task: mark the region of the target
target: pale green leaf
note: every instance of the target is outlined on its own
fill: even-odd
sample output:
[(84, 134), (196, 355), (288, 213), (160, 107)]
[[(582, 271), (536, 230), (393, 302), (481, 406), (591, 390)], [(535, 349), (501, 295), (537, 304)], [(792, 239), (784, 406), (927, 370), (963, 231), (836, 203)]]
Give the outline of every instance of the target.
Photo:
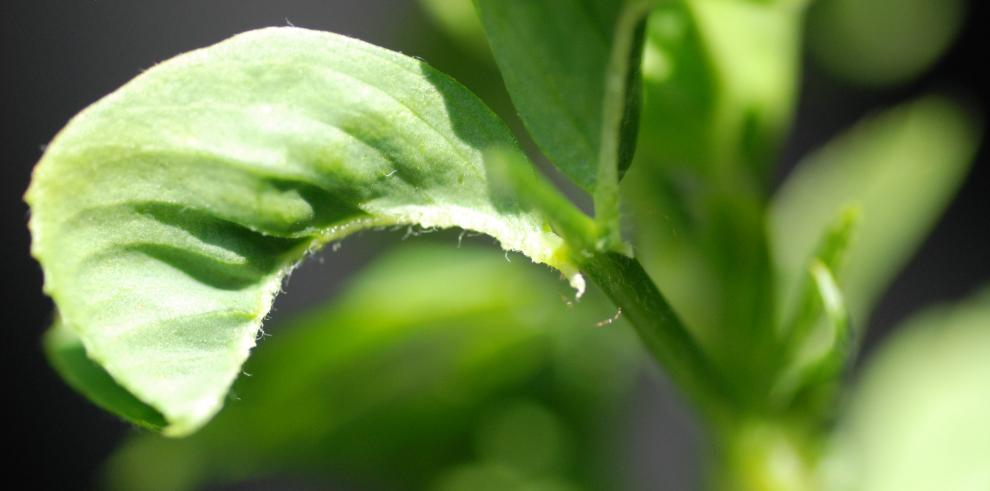
[(811, 53), (821, 65), (832, 74), (856, 83), (873, 86), (902, 83), (921, 74), (935, 63), (951, 46), (966, 21), (967, 2), (963, 0), (815, 0), (808, 13), (808, 44)]
[(845, 304), (844, 298), (834, 273), (822, 260), (816, 260), (809, 266), (809, 275), (814, 287), (815, 300), (811, 311), (822, 314), (824, 327), (822, 335), (812, 338), (810, 343), (803, 336), (783, 345), (790, 355), (783, 359), (782, 373), (777, 378), (772, 396), (777, 404), (788, 404), (801, 413), (801, 417), (810, 420), (821, 416), (821, 412), (831, 410), (834, 405), (834, 394), (845, 368), (851, 363), (858, 339)]
[(790, 291), (803, 273), (807, 258), (821, 232), (841, 208), (851, 205), (861, 208), (861, 221), (856, 239), (849, 250), (843, 288), (853, 321), (863, 323), (877, 297), (914, 251), (940, 214), (962, 180), (976, 147), (978, 132), (972, 120), (955, 104), (939, 98), (927, 98), (889, 111), (866, 121), (800, 163), (776, 196), (772, 205), (770, 228), (784, 291)]
[(847, 253), (854, 239), (860, 212), (858, 208), (852, 207), (840, 211), (838, 216), (823, 233), (812, 255), (807, 260), (805, 274), (801, 277), (800, 287), (793, 291), (782, 291), (778, 303), (786, 313), (780, 317), (785, 319), (780, 334), (784, 339), (784, 348), (790, 350), (797, 349), (823, 314), (828, 314), (823, 295), (821, 275), (813, 273), (823, 268), (840, 283), (844, 273)]
[(990, 291), (984, 291), (957, 305), (933, 309), (917, 316), (901, 327), (869, 362), (851, 397), (849, 407), (840, 422), (838, 437), (827, 466), (830, 483), (827, 489), (838, 491), (917, 491), (937, 489), (974, 490), (990, 489), (990, 467), (987, 463), (990, 452), (990, 367)]
[[(769, 2), (694, 0), (661, 4), (651, 15), (648, 23), (642, 68), (644, 89), (642, 130), (639, 145), (644, 166), (663, 168), (671, 185), (680, 185), (686, 174), (706, 175), (721, 174), (726, 178), (755, 180), (747, 185), (763, 186), (766, 175), (776, 161), (776, 150), (792, 116), (797, 84), (802, 7), (789, 2)], [(746, 188), (735, 182), (738, 193)]]
[(838, 379), (852, 358), (856, 337), (841, 288), (847, 253), (854, 240), (860, 213), (859, 208), (851, 207), (842, 210), (823, 233), (811, 257), (807, 260), (806, 270), (796, 291), (782, 291), (778, 303), (783, 307), (783, 323), (779, 332), (778, 352), (782, 355), (774, 361), (779, 364), (772, 397), (778, 405), (792, 405), (805, 416), (817, 415), (816, 411), (833, 408), (834, 401), (831, 397)]
[[(617, 35), (616, 26), (624, 9), (641, 2), (625, 0), (474, 0), (506, 85), (525, 125), (542, 151), (566, 174), (585, 190), (593, 191), (596, 186), (603, 131), (614, 131), (619, 144), (614, 155), (608, 156), (620, 173), (629, 165), (634, 151), (639, 115), (639, 62), (642, 45), (641, 36), (631, 33), (620, 33), (634, 37), (629, 50), (625, 55), (628, 67), (627, 73), (610, 73), (610, 58)], [(625, 83), (624, 99), (610, 102), (621, 105), (620, 126), (603, 129), (607, 76), (620, 77)]]
[(361, 229), (390, 226), (459, 227), (492, 235), (505, 247), (572, 273), (556, 253), (561, 243), (509, 188), (491, 189), (482, 157), (489, 147), (517, 148), (509, 131), (471, 92), (419, 61), (342, 36), (292, 28), (253, 31), (158, 65), (77, 116), (53, 141), (35, 170), (27, 200), (31, 205), (32, 251), (44, 268), (46, 292), (54, 298), (64, 326), (78, 335), (89, 356), (137, 398), (165, 416), (168, 435), (185, 435), (205, 423), (220, 407), (228, 387), (236, 377), (285, 274), (308, 250)]

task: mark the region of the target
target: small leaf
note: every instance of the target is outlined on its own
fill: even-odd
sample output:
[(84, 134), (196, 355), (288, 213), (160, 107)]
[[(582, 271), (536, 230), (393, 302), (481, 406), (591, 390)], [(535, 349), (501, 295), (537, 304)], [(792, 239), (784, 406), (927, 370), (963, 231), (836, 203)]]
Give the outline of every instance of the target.
[(784, 369), (778, 380), (772, 397), (798, 407), (804, 418), (812, 419), (811, 414), (818, 415), (817, 411), (829, 410), (834, 404), (833, 395), (840, 377), (851, 361), (857, 339), (843, 296), (833, 272), (821, 260), (815, 260), (808, 270), (815, 289), (816, 297), (810, 307), (812, 311), (823, 312), (827, 329), (826, 336), (810, 349), (811, 354), (801, 353), (799, 348), (809, 351), (808, 347), (797, 343), (806, 339), (802, 336), (785, 345), (785, 349), (791, 350), (783, 361)]
[(863, 322), (877, 297), (917, 247), (946, 205), (961, 181), (974, 154), (979, 133), (973, 121), (956, 105), (940, 98), (926, 98), (884, 113), (861, 124), (803, 161), (788, 179), (772, 203), (770, 226), (776, 260), (784, 285), (794, 285), (803, 273), (808, 255), (822, 230), (840, 208), (852, 204), (860, 207), (862, 219), (856, 242), (849, 250), (847, 271), (843, 284), (853, 322)]
[(931, 309), (918, 315), (896, 329), (895, 333), (867, 363), (838, 426), (838, 433), (825, 468), (829, 470), (829, 490), (918, 491), (935, 489), (978, 490), (990, 488), (990, 467), (986, 464), (990, 451), (990, 385), (990, 290), (985, 290), (958, 304)]
[[(525, 125), (542, 151), (567, 175), (585, 190), (593, 191), (596, 187), (602, 140), (607, 76), (620, 77), (625, 81), (624, 99), (612, 102), (623, 106), (620, 126), (606, 130), (614, 131), (620, 142), (616, 155), (608, 157), (617, 164), (620, 175), (628, 166), (634, 153), (639, 115), (639, 62), (642, 46), (642, 34), (616, 32), (616, 26), (624, 10), (638, 2), (627, 0), (475, 0), (477, 8), (506, 85)], [(628, 54), (628, 73), (610, 73), (610, 58), (614, 41), (621, 35), (634, 35)]]
[(778, 296), (780, 305), (785, 306), (786, 320), (779, 333), (777, 365), (779, 373), (771, 396), (778, 405), (795, 407), (806, 417), (834, 407), (834, 385), (852, 358), (857, 340), (839, 283), (845, 270), (845, 262), (856, 232), (860, 214), (858, 207), (849, 207), (842, 210), (825, 231), (812, 256), (808, 259), (806, 272), (789, 303), (787, 297), (792, 291), (781, 290)]
[(205, 423), (220, 407), (227, 389), (238, 374), (284, 275), (311, 249), (363, 229), (388, 226), (459, 227), (492, 235), (505, 247), (574, 274), (557, 252), (562, 240), (545, 229), (543, 218), (523, 205), (511, 189), (489, 187), (483, 152), (494, 146), (519, 152), (508, 129), (471, 92), (419, 61), (342, 36), (292, 28), (256, 30), (160, 64), (78, 115), (55, 139), (36, 168), (27, 199), (31, 206), (32, 250), (45, 271), (45, 288), (57, 304), (64, 327), (78, 335), (88, 355), (134, 396), (165, 416), (167, 435), (186, 435)]
[(834, 278), (841, 278), (844, 272), (846, 259), (858, 224), (860, 212), (857, 207), (850, 207), (841, 211), (838, 216), (824, 232), (812, 256), (808, 259), (806, 273), (802, 278), (799, 288), (794, 288), (794, 298), (787, 302), (790, 291), (782, 289), (779, 294), (780, 305), (787, 307), (786, 321), (781, 331), (781, 336), (785, 338), (784, 347), (789, 350), (796, 350), (805, 339), (821, 315), (826, 313), (820, 276), (814, 273), (822, 267)]

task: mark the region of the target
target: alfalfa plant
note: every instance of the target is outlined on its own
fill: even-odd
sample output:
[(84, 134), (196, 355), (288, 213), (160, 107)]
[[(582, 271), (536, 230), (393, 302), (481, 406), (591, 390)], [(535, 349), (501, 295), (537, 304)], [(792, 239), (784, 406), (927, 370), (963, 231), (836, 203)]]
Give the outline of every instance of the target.
[[(283, 279), (308, 253), (359, 231), (392, 227), (455, 228), (490, 235), (503, 247), (558, 270), (580, 299), (588, 283), (604, 292), (699, 415), (714, 447), (712, 487), (743, 490), (820, 489), (825, 450), (849, 364), (870, 307), (937, 215), (963, 175), (977, 138), (969, 117), (945, 99), (924, 99), (871, 120), (803, 163), (776, 194), (769, 192), (777, 151), (794, 109), (803, 5), (801, 1), (476, 0), (477, 13), (514, 105), (541, 153), (593, 200), (594, 215), (588, 216), (537, 171), (506, 125), (471, 91), (419, 60), (339, 35), (294, 28), (273, 28), (249, 32), (157, 65), (75, 117), (48, 146), (27, 193), (34, 254), (45, 271), (45, 290), (56, 302), (59, 317), (47, 340), (52, 361), (68, 381), (92, 400), (135, 424), (178, 438), (194, 433), (216, 416), (248, 357)], [(493, 278), (490, 263), (468, 257), (422, 253), (400, 256), (387, 299), (368, 294), (349, 299), (336, 322), (365, 323), (390, 332), (441, 321), (434, 311), (513, 312), (525, 301), (489, 286), (523, 287)], [(391, 338), (373, 330), (318, 349), (308, 341), (261, 367), (288, 385), (314, 377), (305, 367), (337, 355), (350, 363)], [(374, 461), (357, 441), (336, 435), (341, 447), (326, 451), (344, 461)], [(541, 409), (523, 405), (507, 418), (526, 428), (548, 428)], [(486, 358), (458, 384), (483, 390), (498, 360)], [(322, 434), (302, 402), (269, 418), (313, 420), (294, 435)], [(495, 349), (507, 334), (489, 327), (462, 347)], [(471, 280), (458, 284), (443, 267), (450, 263), (475, 265), (455, 272)], [(256, 446), (272, 443), (242, 426)], [(422, 405), (393, 407), (393, 411), (427, 412)], [(334, 390), (341, 406), (354, 388)], [(371, 370), (359, 384), (382, 384)], [(596, 358), (595, 345), (586, 345), (581, 358)], [(583, 317), (588, 324), (602, 319), (598, 310)], [(592, 479), (568, 485), (595, 488)]]

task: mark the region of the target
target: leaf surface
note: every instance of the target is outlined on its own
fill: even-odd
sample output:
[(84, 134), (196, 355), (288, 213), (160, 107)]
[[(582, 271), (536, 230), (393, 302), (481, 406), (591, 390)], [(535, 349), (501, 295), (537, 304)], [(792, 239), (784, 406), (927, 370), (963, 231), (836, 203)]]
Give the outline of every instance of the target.
[(185, 435), (206, 422), (217, 410), (246, 357), (285, 275), (309, 250), (362, 229), (387, 226), (458, 227), (492, 235), (505, 247), (572, 273), (568, 265), (554, 256), (561, 242), (510, 188), (489, 186), (483, 153), (494, 146), (519, 152), (509, 131), (470, 91), (419, 61), (339, 35), (292, 28), (277, 28), (249, 32), (158, 65), (78, 115), (54, 140), (38, 165), (26, 199), (31, 205), (32, 252), (45, 269), (45, 290), (55, 299), (64, 327), (77, 334), (88, 354), (122, 386), (165, 417), (167, 435)]
[(621, 77), (626, 81), (625, 100), (614, 101), (622, 106), (621, 124), (616, 128), (609, 128), (619, 140), (617, 154), (609, 158), (617, 163), (620, 174), (628, 167), (634, 152), (639, 116), (639, 61), (642, 49), (642, 35), (637, 35), (627, 55), (630, 61), (628, 73), (610, 73), (609, 61), (616, 35), (616, 26), (624, 8), (637, 2), (623, 0), (475, 0), (478, 11), (507, 88), (526, 127), (540, 148), (553, 163), (585, 190), (595, 190), (602, 142), (607, 75)]

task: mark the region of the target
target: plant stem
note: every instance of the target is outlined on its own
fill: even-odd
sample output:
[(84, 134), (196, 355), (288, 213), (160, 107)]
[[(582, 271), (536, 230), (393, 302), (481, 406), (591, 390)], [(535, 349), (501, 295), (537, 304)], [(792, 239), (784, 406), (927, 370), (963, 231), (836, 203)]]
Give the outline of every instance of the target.
[(600, 252), (578, 259), (582, 271), (610, 297), (621, 309), (623, 316), (629, 319), (649, 352), (666, 370), (678, 387), (709, 417), (721, 417), (713, 412), (724, 409), (728, 389), (719, 373), (637, 260), (619, 253), (611, 252)]

